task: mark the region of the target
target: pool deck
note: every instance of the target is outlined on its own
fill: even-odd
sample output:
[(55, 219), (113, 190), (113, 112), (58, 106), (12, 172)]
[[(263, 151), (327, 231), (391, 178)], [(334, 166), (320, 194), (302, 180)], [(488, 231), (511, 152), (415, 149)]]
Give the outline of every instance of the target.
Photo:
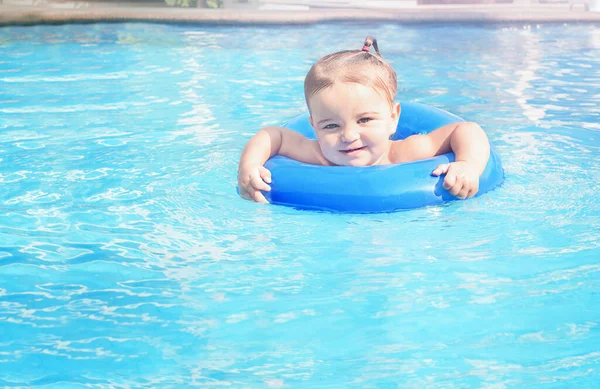
[(460, 23), (479, 22), (500, 23), (505, 22), (542, 23), (600, 22), (600, 12), (585, 11), (583, 3), (576, 2), (571, 11), (567, 3), (545, 4), (534, 3), (459, 5), (416, 5), (414, 1), (304, 0), (282, 2), (263, 0), (255, 7), (222, 9), (152, 7), (127, 3), (106, 3), (60, 0), (0, 0), (0, 25), (24, 25), (98, 22), (103, 21), (135, 21), (210, 24), (305, 24), (335, 21), (389, 21), (407, 23), (438, 22), (449, 22)]

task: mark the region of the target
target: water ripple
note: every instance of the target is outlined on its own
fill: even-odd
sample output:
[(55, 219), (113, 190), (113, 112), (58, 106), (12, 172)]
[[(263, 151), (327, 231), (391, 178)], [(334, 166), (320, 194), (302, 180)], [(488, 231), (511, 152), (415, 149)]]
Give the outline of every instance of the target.
[[(21, 387), (39, 386), (115, 388), (208, 386), (345, 388), (350, 387), (464, 388), (469, 387), (590, 387), (598, 381), (598, 293), (600, 241), (600, 160), (600, 89), (598, 27), (593, 25), (424, 26), (340, 24), (273, 28), (203, 27), (129, 23), (1, 28), (0, 33), (0, 288), (0, 386)], [(484, 196), (443, 206), (382, 215), (337, 215), (255, 204), (240, 199), (235, 192), (237, 161), (244, 144), (260, 126), (276, 124), (305, 111), (302, 79), (314, 61), (330, 51), (356, 46), (369, 33), (380, 38), (384, 55), (398, 71), (399, 100), (419, 101), (448, 110), (481, 124), (501, 155), (506, 172), (506, 184)]]

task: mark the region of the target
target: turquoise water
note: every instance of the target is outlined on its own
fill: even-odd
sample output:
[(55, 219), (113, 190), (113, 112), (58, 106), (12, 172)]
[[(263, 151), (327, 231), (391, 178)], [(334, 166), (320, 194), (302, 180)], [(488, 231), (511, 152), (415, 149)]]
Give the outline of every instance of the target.
[[(111, 24), (0, 28), (0, 388), (185, 388), (189, 387), (286, 388), (595, 388), (600, 379), (600, 25), (406, 26), (382, 23), (263, 28), (203, 27), (142, 24)], [(367, 33), (379, 37), (382, 52), (399, 72), (399, 98), (435, 105), (482, 124), (503, 159), (507, 179), (501, 188), (475, 199), (394, 214), (346, 215), (300, 211), (283, 207), (258, 205), (236, 197), (236, 162), (244, 144), (257, 129), (303, 112), (302, 80), (310, 65), (325, 53), (360, 46)]]

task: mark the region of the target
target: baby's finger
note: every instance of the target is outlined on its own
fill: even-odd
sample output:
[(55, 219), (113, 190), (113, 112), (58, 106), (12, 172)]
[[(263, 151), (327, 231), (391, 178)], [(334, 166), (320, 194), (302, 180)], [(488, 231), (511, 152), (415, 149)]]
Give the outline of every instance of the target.
[(239, 187), (239, 195), (244, 199), (251, 200), (251, 196), (250, 195), (247, 191), (242, 188), (244, 187)]
[(268, 184), (272, 183), (271, 182), (271, 172), (267, 169), (266, 168), (261, 166), (260, 168), (259, 166), (259, 172), (262, 179)]
[(455, 195), (453, 196), (458, 196), (464, 185), (463, 181), (458, 179), (457, 180), (453, 186), (448, 190), (450, 194)]
[(466, 185), (462, 187), (462, 188), (455, 197), (462, 199), (468, 198), (467, 197), (470, 191), (469, 187)]
[(455, 174), (447, 174), (444, 180), (443, 185), (444, 189), (449, 190), (456, 184), (457, 178)]
[(271, 191), (270, 190), (270, 186), (265, 183), (259, 176), (253, 176), (251, 179), (251, 183), (253, 187), (257, 190)]
[(264, 196), (260, 191), (255, 191), (253, 195), (253, 201), (258, 202), (256, 203), (268, 204), (268, 202)]
[(441, 164), (434, 169), (431, 174), (434, 176), (439, 176), (447, 173), (449, 168), (449, 164)]
[(469, 198), (475, 196), (477, 193), (479, 189), (479, 181), (477, 178), (471, 186), (468, 196)]

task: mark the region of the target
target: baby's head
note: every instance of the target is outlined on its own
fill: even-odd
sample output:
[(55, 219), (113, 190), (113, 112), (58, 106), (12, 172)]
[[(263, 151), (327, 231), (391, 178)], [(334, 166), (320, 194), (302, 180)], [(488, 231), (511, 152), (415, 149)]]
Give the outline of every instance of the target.
[[(336, 82), (354, 83), (372, 88), (386, 98), (391, 106), (396, 95), (397, 89), (397, 76), (391, 65), (384, 60), (379, 51), (377, 41), (370, 36), (365, 39), (362, 50), (349, 50), (337, 52), (323, 57), (312, 66), (305, 79), (304, 86), (305, 98), (310, 111), (310, 98), (322, 90), (332, 86)], [(370, 52), (371, 45), (376, 50), (374, 54)]]
[[(396, 71), (381, 57), (375, 38), (367, 37), (361, 50), (342, 51), (325, 56), (312, 66), (305, 79), (304, 87), (306, 100), (310, 113), (310, 119), (324, 156), (333, 164), (362, 166), (387, 163), (391, 143), (390, 136), (395, 132), (400, 110), (399, 104), (394, 103), (397, 87)], [(372, 45), (376, 53), (369, 53)]]

